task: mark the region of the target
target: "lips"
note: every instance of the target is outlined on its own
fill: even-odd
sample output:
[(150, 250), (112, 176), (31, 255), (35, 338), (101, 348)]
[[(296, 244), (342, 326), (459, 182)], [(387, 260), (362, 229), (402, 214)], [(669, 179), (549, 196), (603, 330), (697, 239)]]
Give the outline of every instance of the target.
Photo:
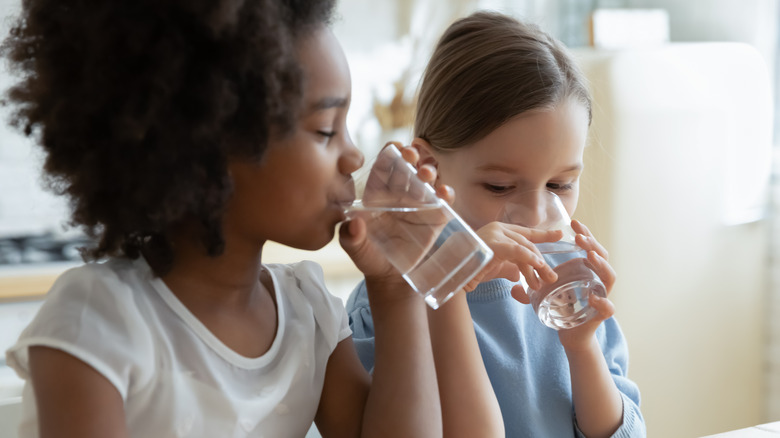
[(340, 193), (336, 196), (336, 201), (342, 208), (346, 208), (354, 202), (356, 198), (356, 193), (354, 179), (350, 178), (344, 185)]

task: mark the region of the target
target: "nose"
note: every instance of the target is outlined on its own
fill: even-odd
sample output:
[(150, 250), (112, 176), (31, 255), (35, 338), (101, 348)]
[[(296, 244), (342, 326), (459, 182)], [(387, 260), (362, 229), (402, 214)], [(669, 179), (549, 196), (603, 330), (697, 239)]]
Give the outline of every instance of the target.
[(339, 172), (345, 175), (351, 174), (360, 168), (361, 168), (364, 162), (364, 155), (355, 145), (352, 141), (350, 136), (347, 133), (346, 140), (344, 143), (344, 147), (338, 162)]
[(504, 218), (500, 221), (530, 228), (536, 228), (547, 221), (548, 206), (546, 199), (541, 191), (533, 191), (524, 193), (508, 201), (504, 206)]

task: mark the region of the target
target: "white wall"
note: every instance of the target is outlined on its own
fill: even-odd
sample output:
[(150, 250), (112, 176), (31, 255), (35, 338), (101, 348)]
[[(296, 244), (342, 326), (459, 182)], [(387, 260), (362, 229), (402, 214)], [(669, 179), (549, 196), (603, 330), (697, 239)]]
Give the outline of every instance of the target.
[[(40, 150), (32, 146), (30, 141), (5, 123), (10, 114), (10, 107), (0, 107), (0, 236), (17, 235), (50, 231), (58, 232), (62, 230), (66, 211), (65, 202), (43, 189), (40, 177)], [(0, 34), (4, 38), (10, 28), (11, 18), (18, 10), (19, 0), (0, 0)], [(14, 81), (6, 69), (5, 61), (0, 66), (0, 89), (3, 93)]]
[(685, 42), (700, 41), (721, 41), (744, 42), (756, 47), (766, 59), (771, 72), (774, 67), (778, 27), (780, 2), (775, 0), (627, 0), (628, 4), (633, 7), (654, 7), (666, 9), (670, 15), (671, 41)]
[[(765, 299), (767, 284), (768, 220), (756, 220), (754, 202), (768, 183), (771, 140), (771, 103), (766, 70), (759, 54), (744, 44), (694, 43), (639, 50), (577, 52), (594, 94), (594, 118), (586, 154), (580, 202), (574, 217), (586, 223), (610, 253), (610, 260), (618, 279), (611, 297), (616, 307), (616, 317), (623, 328), (631, 354), (629, 375), (640, 387), (648, 435), (669, 438), (702, 436), (763, 423)], [(730, 195), (736, 186), (740, 196)]]
[[(778, 93), (778, 49), (777, 45), (780, 20), (780, 2), (775, 0), (628, 0), (630, 6), (643, 7), (659, 7), (667, 9), (670, 13), (671, 37), (673, 41), (734, 41), (747, 43), (756, 48), (762, 55), (770, 74), (772, 91), (776, 104)], [(777, 182), (780, 169), (777, 158), (780, 158), (780, 134), (775, 132), (775, 189), (769, 199), (777, 205), (769, 209), (771, 225), (772, 247), (765, 263), (773, 262), (768, 279), (769, 288), (762, 297), (761, 317), (767, 318), (767, 323), (759, 334), (765, 346), (763, 369), (761, 373), (762, 393), (761, 417), (763, 421), (780, 420), (780, 265), (777, 261), (780, 256), (780, 219), (776, 216), (780, 211), (780, 186)], [(776, 107), (775, 124), (776, 128), (780, 120)]]

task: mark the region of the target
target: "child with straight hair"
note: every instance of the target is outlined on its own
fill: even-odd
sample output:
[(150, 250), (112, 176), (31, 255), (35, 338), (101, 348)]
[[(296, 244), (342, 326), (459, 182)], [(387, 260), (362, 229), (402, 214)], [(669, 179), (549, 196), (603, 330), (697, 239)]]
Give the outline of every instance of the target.
[[(24, 77), (9, 93), (17, 108), (15, 122), (46, 151), (45, 170), (54, 190), (70, 198), (73, 221), (98, 240), (86, 265), (67, 271), (56, 281), (40, 311), (6, 355), (8, 364), (25, 380), (20, 438), (195, 437), (304, 437), (314, 420), (323, 437), (389, 436), (430, 438), (443, 435), (436, 365), (466, 363), (466, 367), (444, 371), (456, 375), (476, 399), (456, 414), (470, 418), (474, 429), (453, 436), (504, 436), (499, 409), (489, 385), (470, 323), (445, 316), (428, 319), (423, 301), (369, 242), (361, 219), (340, 228), (340, 243), (364, 274), (376, 324), (376, 367), (372, 377), (363, 368), (355, 351), (343, 304), (325, 289), (322, 269), (314, 263), (263, 264), (262, 247), (268, 240), (311, 251), (332, 240), (337, 223), (345, 220), (343, 205), (351, 202), (350, 175), (364, 163), (345, 126), (352, 86), (344, 53), (328, 27), (333, 1), (271, 0), (25, 0), (20, 19), (4, 45), (5, 54)], [(468, 349), (452, 352), (431, 341), (433, 331), (445, 331)], [(426, 165), (419, 174), (427, 181), (435, 180), (435, 170)], [(413, 164), (419, 156), (409, 148), (404, 155)]]
[[(588, 304), (598, 312), (596, 318), (575, 328), (557, 331), (542, 325), (518, 280), (521, 273), (530, 285), (555, 281), (557, 275), (546, 265), (534, 244), (541, 241), (535, 230), (500, 222), (507, 205), (520, 201), (530, 191), (552, 191), (558, 195), (571, 216), (577, 204), (587, 133), (591, 118), (591, 100), (582, 74), (562, 45), (536, 27), (497, 13), (478, 12), (451, 25), (440, 39), (421, 82), (412, 145), (420, 152), (419, 164), (437, 168), (437, 183), (451, 186), (457, 195), (452, 207), (469, 223), (495, 252), (494, 260), (473, 284), (467, 299), (483, 360), (500, 405), (508, 437), (643, 437), (647, 433), (639, 407), (639, 388), (627, 377), (628, 355), (626, 340), (613, 316), (614, 308), (609, 300), (592, 294)], [(365, 284), (357, 287), (347, 304), (354, 339), (365, 368), (375, 367), (375, 311), (367, 305)], [(615, 283), (615, 273), (607, 261), (607, 253), (582, 223), (572, 221), (577, 241), (609, 292)]]

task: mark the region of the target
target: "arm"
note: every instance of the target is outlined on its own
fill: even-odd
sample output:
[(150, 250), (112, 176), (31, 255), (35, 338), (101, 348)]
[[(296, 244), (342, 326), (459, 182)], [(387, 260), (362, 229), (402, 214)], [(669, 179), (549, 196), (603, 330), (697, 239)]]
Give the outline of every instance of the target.
[(505, 433), (499, 405), (483, 364), (466, 299), (466, 292), (459, 292), (437, 310), (428, 310), (430, 329), (442, 410), (444, 436), (448, 438), (463, 437), (504, 437)]
[(376, 333), (376, 349), (373, 379), (365, 371), (357, 356), (351, 338), (340, 342), (329, 360), (319, 409), (315, 421), (323, 437), (352, 437), (356, 436), (417, 437), (425, 438), (441, 436), (441, 416), (436, 378), (424, 302), (399, 277), (396, 283), (367, 280)]
[(434, 437), (442, 435), (441, 410), (425, 304), (421, 297), (408, 286), (399, 275), (395, 284), (387, 282), (376, 282), (370, 278), (366, 280), (375, 328), (375, 361), (372, 386), (366, 405), (364, 423), (364, 436), (372, 428), (383, 431), (385, 437)]
[[(503, 437), (505, 433), (500, 408), (483, 363), (465, 294), (460, 292), (439, 309), (429, 311), (429, 320), (441, 400), (444, 425), (444, 436), (449, 437)], [(521, 273), (532, 281), (539, 281), (534, 273), (549, 281), (555, 280), (555, 273), (543, 260), (533, 242), (559, 240), (559, 231), (538, 231), (519, 226), (492, 222), (476, 232), (494, 252), (494, 256), (485, 268), (466, 286), (467, 290), (474, 289), (479, 282), (498, 277), (505, 277), (516, 281)]]
[(324, 384), (318, 409), (314, 420), (320, 433), (324, 437), (359, 437), (363, 418), (363, 411), (371, 383), (371, 379), (367, 372), (363, 369), (356, 355), (352, 338), (348, 337), (340, 342), (331, 354), (327, 365)]
[(45, 438), (55, 437), (60, 438), (122, 438), (127, 437), (123, 400), (115, 387), (102, 375), (90, 366), (71, 355), (56, 349), (34, 346), (29, 348), (29, 364), (32, 384), (38, 412), (40, 437)]
[[(576, 328), (559, 332), (559, 338), (564, 348), (569, 362), (574, 406), (578, 427), (586, 436), (595, 438), (611, 436), (623, 423), (623, 402), (595, 335), (596, 330), (600, 324), (614, 314), (614, 307), (608, 299), (591, 295), (588, 304), (599, 312), (596, 318)], [(573, 221), (572, 226), (577, 233), (576, 240), (577, 245), (588, 251), (588, 259), (603, 282), (608, 293), (612, 290), (616, 277), (614, 271), (607, 261), (608, 253), (593, 237), (589, 230), (579, 222)]]
[(623, 421), (623, 413), (622, 398), (608, 368), (603, 355), (595, 337), (585, 349), (565, 349), (569, 362), (572, 385), (573, 400), (578, 427), (588, 438), (609, 437), (619, 428)]
[[(445, 437), (503, 437), (505, 433), (500, 408), (483, 363), (466, 298), (465, 292), (454, 296), (438, 310), (429, 310), (429, 321), (441, 401)], [(548, 281), (555, 280), (555, 273), (544, 262), (533, 242), (559, 240), (559, 231), (539, 231), (517, 226), (493, 222), (481, 228), (477, 233), (493, 251), (494, 255), (488, 264), (465, 288), (470, 291), (483, 281), (502, 276), (516, 281), (521, 273), (532, 281), (538, 282), (535, 272)]]

